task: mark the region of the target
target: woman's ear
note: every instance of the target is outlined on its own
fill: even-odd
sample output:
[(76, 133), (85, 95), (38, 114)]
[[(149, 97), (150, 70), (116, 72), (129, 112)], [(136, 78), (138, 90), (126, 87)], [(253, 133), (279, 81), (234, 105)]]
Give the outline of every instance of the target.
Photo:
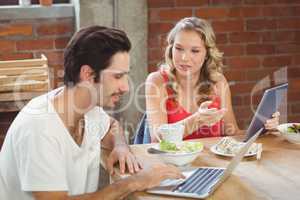
[(88, 65), (82, 65), (80, 69), (80, 81), (87, 81), (94, 82), (94, 72), (92, 68)]

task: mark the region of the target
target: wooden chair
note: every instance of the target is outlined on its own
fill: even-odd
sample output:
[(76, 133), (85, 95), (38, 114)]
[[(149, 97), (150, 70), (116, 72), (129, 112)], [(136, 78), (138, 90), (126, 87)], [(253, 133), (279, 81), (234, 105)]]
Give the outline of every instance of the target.
[(47, 58), (43, 55), (41, 55), (41, 58), (37, 59), (16, 60), (8, 61), (0, 61), (0, 112), (6, 112), (17, 111), (21, 109), (20, 106), (16, 105), (18, 103), (25, 103), (34, 97), (42, 94), (48, 91), (50, 87), (49, 71)]

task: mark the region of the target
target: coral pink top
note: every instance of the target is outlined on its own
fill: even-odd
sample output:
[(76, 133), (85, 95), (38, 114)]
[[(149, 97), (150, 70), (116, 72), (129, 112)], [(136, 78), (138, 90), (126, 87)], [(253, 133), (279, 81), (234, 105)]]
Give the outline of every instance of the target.
[[(166, 101), (166, 106), (168, 123), (174, 123), (182, 120), (188, 117), (193, 114), (188, 112), (173, 98), (171, 97), (174, 95), (172, 89), (167, 87), (166, 89), (167, 89), (168, 98)], [(184, 138), (184, 140), (190, 139), (194, 139), (206, 137), (213, 137), (222, 136), (222, 132), (223, 122), (222, 120), (211, 126), (203, 126), (196, 131), (189, 135)], [(216, 97), (208, 108), (215, 108), (220, 109), (220, 106), (221, 102), (219, 97)], [(161, 74), (164, 80), (164, 83), (168, 83), (168, 77), (165, 71), (161, 70)]]

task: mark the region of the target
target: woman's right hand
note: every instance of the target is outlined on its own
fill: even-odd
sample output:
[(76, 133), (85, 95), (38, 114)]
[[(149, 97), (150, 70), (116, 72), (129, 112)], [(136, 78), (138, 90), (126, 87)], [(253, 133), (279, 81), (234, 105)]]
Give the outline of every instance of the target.
[(213, 125), (221, 120), (226, 112), (226, 109), (224, 108), (219, 109), (215, 108), (209, 108), (209, 107), (212, 103), (212, 101), (206, 101), (202, 103), (199, 108), (198, 111), (193, 114), (192, 117), (194, 117), (196, 122), (198, 122), (197, 124), (202, 126), (204, 125), (209, 126)]

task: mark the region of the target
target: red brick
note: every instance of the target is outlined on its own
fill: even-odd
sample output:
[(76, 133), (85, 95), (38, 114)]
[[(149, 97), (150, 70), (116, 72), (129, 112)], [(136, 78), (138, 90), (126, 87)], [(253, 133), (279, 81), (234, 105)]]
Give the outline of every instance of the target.
[(175, 26), (171, 23), (150, 23), (149, 26), (149, 34), (153, 37), (158, 35), (160, 34), (167, 33)]
[(240, 7), (230, 7), (232, 8), (228, 8), (228, 13), (227, 17), (232, 18), (239, 18), (243, 16), (243, 14)]
[(33, 40), (28, 40), (18, 41), (17, 44), (17, 50), (37, 50), (48, 49), (52, 49), (53, 47), (53, 43), (54, 43), (52, 39), (37, 39)]
[(295, 11), (296, 11), (294, 7), (292, 6), (271, 6), (269, 7), (264, 7), (262, 8), (262, 12), (263, 16), (268, 17), (273, 17), (292, 16), (296, 14)]
[(53, 24), (43, 24), (37, 27), (37, 34), (40, 35), (60, 35), (69, 34), (73, 33), (73, 24), (69, 23), (57, 23)]
[(232, 99), (232, 105), (234, 106), (238, 106), (243, 105), (243, 97), (241, 96), (233, 96)]
[(157, 37), (152, 37), (150, 38), (149, 36), (148, 41), (148, 48), (159, 48), (160, 47), (159, 38), (160, 37), (155, 36)]
[[(293, 90), (297, 91), (298, 90), (299, 92), (300, 88), (299, 90), (300, 86), (300, 79), (292, 79), (294, 80), (289, 80), (289, 87), (288, 85), (289, 90)], [(300, 96), (300, 91), (299, 94)]]
[(256, 57), (238, 57), (234, 58), (231, 58), (227, 59), (227, 64), (230, 70), (231, 69), (240, 69), (251, 68), (255, 68), (259, 67), (259, 59)]
[(244, 43), (255, 42), (259, 42), (260, 38), (259, 33), (255, 32), (236, 32), (238, 33), (233, 33), (229, 34), (229, 41), (233, 43)]
[(246, 48), (247, 54), (254, 55), (268, 54), (272, 54), (275, 53), (275, 45), (271, 44), (248, 44)]
[(278, 3), (274, 0), (244, 0), (244, 4), (249, 5), (268, 5), (274, 4)]
[(244, 7), (240, 8), (241, 12), (240, 10), (242, 16), (240, 17), (257, 17), (261, 16), (261, 7)]
[(219, 45), (219, 49), (223, 52), (224, 52), (224, 55), (227, 56), (239, 56), (244, 55), (244, 47), (241, 45), (225, 45), (227, 46), (223, 45), (224, 46)]
[(252, 70), (247, 70), (246, 76), (246, 80), (251, 81), (256, 81), (261, 80), (268, 77), (271, 79), (273, 75), (274, 69), (250, 69)]
[(51, 66), (53, 70), (53, 72), (55, 75), (55, 77), (62, 78), (63, 78), (64, 69), (63, 65), (59, 64), (52, 64), (52, 66)]
[(0, 40), (0, 53), (4, 53), (14, 51), (15, 49), (15, 42), (10, 40)]
[(54, 40), (55, 48), (58, 49), (64, 49), (67, 45), (70, 39), (69, 37), (65, 38), (58, 38)]
[(253, 107), (257, 106), (261, 100), (262, 96), (263, 91), (262, 93), (262, 91), (258, 91), (256, 92), (252, 94), (251, 95), (251, 91), (249, 95), (247, 95), (243, 96), (243, 101), (244, 105), (253, 105)]
[(285, 4), (299, 4), (300, 2), (300, 0), (277, 0), (278, 3)]
[(274, 31), (270, 32), (264, 32), (260, 33), (261, 37), (263, 42), (273, 42), (271, 41), (279, 42), (280, 40), (280, 43), (287, 42), (291, 42), (296, 41), (295, 31)]
[(150, 8), (154, 8), (169, 7), (174, 7), (175, 5), (175, 0), (148, 0), (148, 7)]
[(0, 28), (0, 36), (18, 36), (16, 35), (25, 36), (31, 36), (33, 32), (33, 30), (32, 25), (28, 24), (5, 24), (7, 25), (2, 25)]
[(248, 117), (253, 115), (253, 111), (251, 110), (250, 106), (235, 106), (234, 108), (233, 106), (234, 112), (237, 118), (241, 118), (244, 119)]
[(275, 38), (275, 31), (266, 31), (262, 32), (258, 32), (260, 36), (262, 41), (265, 43), (265, 42), (269, 42), (276, 41)]
[(195, 0), (197, 1), (193, 0), (176, 0), (176, 7), (191, 7), (202, 6), (207, 5), (209, 4), (209, 0)]
[(299, 18), (287, 18), (283, 19), (278, 19), (278, 29), (286, 29), (299, 30), (300, 28), (300, 22)]
[(31, 53), (4, 53), (6, 54), (1, 54), (0, 56), (1, 60), (14, 60), (29, 59), (33, 58), (33, 54)]
[(288, 90), (288, 102), (293, 102), (300, 101), (300, 95), (299, 90)]
[(277, 25), (276, 20), (272, 19), (250, 19), (246, 21), (246, 30), (249, 31), (255, 31), (268, 30), (272, 30), (277, 28)]
[(296, 114), (300, 114), (300, 103), (296, 104), (291, 105), (291, 112), (295, 114), (298, 113)]
[(219, 33), (221, 34), (216, 34), (216, 40), (217, 44), (224, 44), (228, 43), (228, 38), (226, 32), (225, 34)]
[(228, 81), (244, 81), (246, 78), (246, 71), (244, 70), (226, 70), (225, 72), (224, 70), (224, 75)]
[(279, 53), (299, 53), (300, 51), (300, 44), (296, 44), (290, 43), (292, 44), (277, 44), (276, 47), (276, 52)]
[(288, 67), (288, 79), (297, 78), (299, 78), (300, 76), (300, 67), (294, 67), (296, 68)]
[(236, 83), (235, 85), (230, 86), (230, 88), (232, 92), (232, 94), (250, 94), (251, 90), (254, 88), (255, 84), (256, 83), (248, 83), (238, 82), (240, 83)]
[(229, 10), (226, 8), (216, 8), (212, 7), (210, 8), (201, 8), (196, 10), (196, 16), (203, 18), (223, 18), (228, 17), (229, 13)]
[(243, 21), (244, 20), (228, 20), (226, 21), (214, 21), (212, 24), (215, 32), (219, 32), (217, 33), (224, 32), (236, 32), (243, 31), (243, 26), (244, 28)]
[(300, 31), (294, 31), (294, 35), (295, 33), (294, 37), (294, 41), (297, 43), (299, 43), (300, 41)]
[(159, 11), (159, 19), (161, 20), (172, 21), (176, 21), (181, 19), (185, 17), (189, 17), (192, 16), (192, 9), (163, 9)]
[(210, 0), (210, 3), (208, 4), (213, 5), (219, 5), (217, 6), (222, 5), (238, 5), (242, 4), (242, 1), (240, 0)]
[(160, 61), (164, 59), (164, 51), (162, 49), (158, 49), (159, 48), (155, 49), (149, 49), (148, 53), (148, 57), (149, 61)]
[(47, 58), (48, 60), (49, 65), (52, 65), (63, 64), (63, 51), (52, 51), (48, 52), (43, 52)]
[(295, 54), (297, 55), (293, 55), (293, 64), (296, 65), (300, 65), (300, 54)]
[(150, 8), (149, 10), (148, 8), (148, 23), (155, 22), (159, 21), (159, 9), (154, 8)]
[[(298, 16), (300, 15), (300, 6), (298, 5), (299, 6), (294, 6), (295, 10), (295, 15)], [(299, 2), (299, 4), (300, 4), (300, 3)]]
[(261, 16), (261, 11), (260, 7), (231, 7), (226, 9), (227, 12), (225, 13), (221, 12), (224, 14), (224, 17), (235, 18), (240, 18), (245, 17), (247, 18), (254, 17), (256, 18)]
[(290, 65), (292, 60), (291, 56), (271, 56), (269, 57), (265, 57), (263, 61), (262, 65), (266, 67), (274, 67)]
[(162, 47), (166, 47), (167, 45), (167, 35), (169, 34), (166, 33), (164, 34), (160, 34), (159, 37), (160, 46)]

